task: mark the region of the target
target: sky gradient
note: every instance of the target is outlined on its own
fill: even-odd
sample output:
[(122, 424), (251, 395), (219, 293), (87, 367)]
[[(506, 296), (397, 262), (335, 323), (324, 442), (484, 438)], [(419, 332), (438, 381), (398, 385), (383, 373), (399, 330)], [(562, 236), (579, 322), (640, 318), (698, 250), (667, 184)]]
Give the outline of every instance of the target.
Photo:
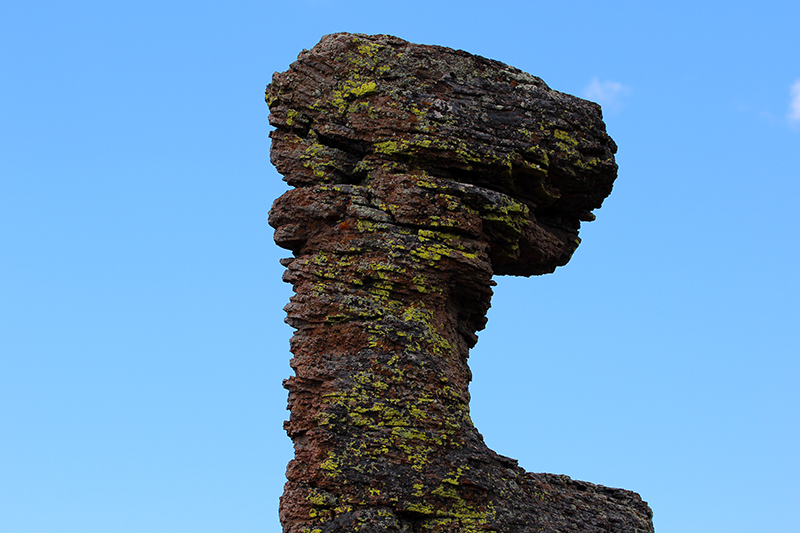
[(279, 532), (277, 505), (293, 447), (283, 431), (291, 329), (282, 320), (292, 289), (281, 281), (283, 251), (274, 245), (266, 212), (286, 187), (270, 162), (265, 84), (325, 34), (341, 31), (392, 34), (414, 42), (447, 46), (496, 59), (543, 78), (550, 88), (598, 101), (618, 150), (619, 176), (611, 195), (581, 231), (582, 243), (569, 265), (538, 278), (499, 278), (488, 323), (471, 355), (473, 420), (490, 447), (533, 472), (549, 472), (636, 491), (651, 505), (658, 533), (795, 532), (800, 521), (800, 254), (797, 207), (800, 196), (800, 2), (652, 2), (408, 1), (400, 3), (313, 0), (217, 2), (4, 1), (0, 5), (0, 352), (0, 531), (12, 533)]

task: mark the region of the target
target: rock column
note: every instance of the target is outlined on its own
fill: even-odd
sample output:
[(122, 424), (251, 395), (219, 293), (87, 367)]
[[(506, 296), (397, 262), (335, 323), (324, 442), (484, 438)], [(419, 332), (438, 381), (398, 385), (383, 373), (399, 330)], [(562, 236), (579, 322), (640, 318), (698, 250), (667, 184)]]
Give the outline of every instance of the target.
[(616, 178), (615, 145), (605, 131), (598, 105), (551, 90), (539, 79), (500, 63), (446, 48), (415, 45), (390, 36), (328, 35), (312, 50), (303, 52), (287, 72), (276, 74), (266, 90), (273, 130), (272, 161), (293, 188), (276, 201), (269, 215), (277, 244), (292, 251), (284, 278), (296, 291), (286, 308), (288, 323), (297, 329), (291, 341), (293, 377), (286, 380), (291, 416), (285, 427), (296, 446), (279, 512), (285, 533), (384, 532), (647, 532), (652, 531), (650, 508), (636, 494), (552, 475), (526, 473), (512, 460), (490, 451), (469, 418), (468, 355), (487, 319), (493, 274), (530, 275), (547, 273), (566, 263), (577, 246), (580, 220), (591, 220)]

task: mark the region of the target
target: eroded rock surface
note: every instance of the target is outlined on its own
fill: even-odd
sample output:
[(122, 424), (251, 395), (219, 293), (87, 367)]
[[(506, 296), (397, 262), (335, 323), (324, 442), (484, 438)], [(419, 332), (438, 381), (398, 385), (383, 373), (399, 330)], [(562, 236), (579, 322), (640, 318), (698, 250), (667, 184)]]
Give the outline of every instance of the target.
[(279, 511), (285, 533), (384, 532), (653, 532), (650, 508), (635, 493), (572, 480), (565, 476), (527, 473), (513, 460), (489, 451), (470, 419), (468, 352), (485, 324), (494, 274), (530, 275), (547, 273), (566, 263), (577, 246), (580, 220), (592, 220), (616, 177), (615, 146), (605, 130), (598, 105), (548, 89), (542, 80), (500, 63), (452, 49), (411, 44), (395, 37), (333, 34), (300, 55), (287, 72), (275, 74), (266, 94), (271, 113), (272, 161), (293, 188), (275, 202), (269, 216), (277, 244), (292, 251), (284, 278), (296, 291), (286, 308), (289, 324), (297, 329), (291, 341), (293, 377), (286, 380), (291, 416), (285, 426), (296, 447)]

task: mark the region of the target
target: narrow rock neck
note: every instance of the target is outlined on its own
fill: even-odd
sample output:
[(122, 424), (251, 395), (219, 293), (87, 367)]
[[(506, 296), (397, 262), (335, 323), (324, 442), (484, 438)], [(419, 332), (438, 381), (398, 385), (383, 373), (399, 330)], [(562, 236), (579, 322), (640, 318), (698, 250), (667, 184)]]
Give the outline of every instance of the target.
[[(428, 462), (427, 452), (403, 450), (412, 432), (424, 449), (475, 438), (475, 430), (469, 418), (469, 384), (471, 375), (467, 362), (469, 348), (474, 344), (476, 325), (482, 326), (491, 293), (489, 272), (480, 272), (476, 265), (488, 266), (486, 260), (436, 241), (432, 234), (422, 238), (418, 231), (362, 220), (351, 224), (337, 223), (319, 237), (319, 247), (305, 247), (289, 265), (284, 279), (292, 283), (296, 292), (286, 309), (288, 322), (298, 329), (291, 342), (295, 375), (287, 381), (291, 419), (286, 428), (291, 436), (304, 442), (312, 440), (321, 444), (313, 448), (322, 456), (302, 458), (306, 467), (318, 463), (323, 475), (331, 478), (338, 468), (333, 455), (342, 455), (341, 460), (363, 465), (365, 458), (339, 449), (343, 441), (370, 443), (375, 460), (386, 454), (401, 454), (412, 470), (422, 471)], [(472, 280), (468, 286), (459, 282), (459, 277)], [(483, 278), (484, 283), (477, 287), (474, 280)], [(360, 252), (349, 252), (351, 246)]]
[[(337, 501), (410, 509), (432, 499), (431, 494), (450, 473), (448, 456), (455, 450), (487, 451), (469, 416), (469, 383), (468, 350), (476, 341), (475, 331), (483, 327), (491, 296), (491, 272), (487, 244), (466, 227), (434, 230), (429, 225), (406, 223), (382, 190), (352, 186), (290, 190), (274, 207), (270, 220), (277, 228), (275, 240), (295, 246), (295, 258), (283, 262), (288, 267), (283, 279), (291, 283), (296, 293), (286, 307), (288, 323), (297, 329), (291, 341), (293, 377), (286, 380), (291, 416), (285, 427), (295, 445), (295, 457), (287, 471), (290, 489), (285, 494), (284, 512), (298, 513), (298, 502), (320, 492), (337, 495)], [(419, 195), (425, 203), (438, 197)]]

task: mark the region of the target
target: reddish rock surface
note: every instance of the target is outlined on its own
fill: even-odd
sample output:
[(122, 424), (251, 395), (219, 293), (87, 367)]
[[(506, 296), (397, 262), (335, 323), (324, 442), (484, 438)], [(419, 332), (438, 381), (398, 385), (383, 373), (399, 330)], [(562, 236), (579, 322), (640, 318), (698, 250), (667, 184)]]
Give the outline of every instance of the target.
[(651, 511), (637, 494), (549, 474), (526, 473), (515, 461), (490, 451), (469, 418), (469, 352), (485, 324), (494, 274), (529, 275), (548, 273), (567, 262), (578, 245), (580, 220), (592, 220), (616, 177), (615, 145), (606, 132), (598, 105), (549, 89), (542, 80), (500, 63), (452, 49), (412, 44), (394, 37), (334, 33), (300, 56), (287, 72), (276, 73), (265, 94), (271, 113), (272, 161), (293, 188), (276, 201), (269, 215), (277, 244), (292, 251), (284, 278), (296, 291), (286, 308), (288, 323), (297, 329), (291, 341), (293, 377), (286, 380), (291, 416), (285, 427), (295, 446), (279, 511), (285, 533), (382, 532), (652, 532)]

